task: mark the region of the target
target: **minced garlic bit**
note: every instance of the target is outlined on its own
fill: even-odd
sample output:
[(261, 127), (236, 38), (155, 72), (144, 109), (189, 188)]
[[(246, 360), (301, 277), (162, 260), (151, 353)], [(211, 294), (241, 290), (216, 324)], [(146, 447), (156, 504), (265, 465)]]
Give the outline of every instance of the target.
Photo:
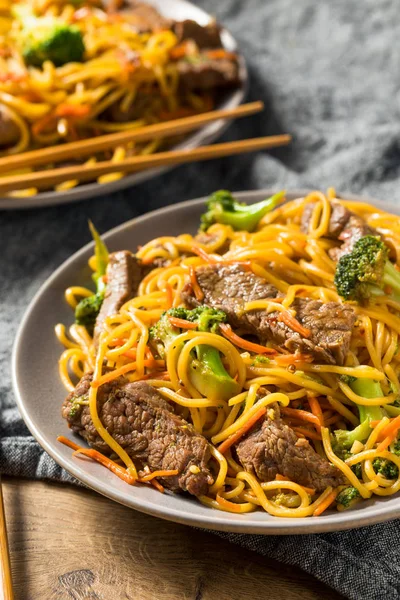
[(190, 472), (194, 474), (196, 474), (200, 473), (200, 469), (199, 467), (195, 465), (191, 465), (189, 468)]
[(362, 451), (364, 450), (364, 443), (363, 445), (360, 441), (356, 440), (353, 444), (350, 450), (351, 453), (353, 454), (357, 454)]

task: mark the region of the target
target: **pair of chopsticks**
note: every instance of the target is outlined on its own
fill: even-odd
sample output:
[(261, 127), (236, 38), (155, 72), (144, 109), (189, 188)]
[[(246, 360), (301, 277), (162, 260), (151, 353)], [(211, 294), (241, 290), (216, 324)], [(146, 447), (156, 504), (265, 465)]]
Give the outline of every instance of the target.
[(238, 118), (254, 114), (263, 110), (264, 106), (262, 102), (252, 102), (232, 109), (216, 110), (189, 117), (147, 126), (131, 130), (27, 152), (12, 156), (0, 158), (0, 195), (14, 190), (30, 188), (40, 189), (54, 186), (65, 181), (76, 180), (80, 182), (91, 181), (103, 175), (118, 172), (126, 174), (153, 168), (206, 160), (285, 145), (291, 141), (291, 135), (279, 135), (217, 144), (186, 150), (176, 150), (161, 152), (151, 155), (134, 156), (119, 162), (104, 161), (89, 165), (80, 165), (57, 168), (20, 175), (2, 175), (18, 169), (59, 162), (64, 160), (81, 158), (131, 142), (138, 142), (182, 134), (199, 128), (207, 124), (220, 119)]
[(1, 483), (1, 477), (0, 480), (0, 596), (2, 600), (13, 600), (14, 598), (12, 584), (10, 561), (9, 551), (4, 508)]

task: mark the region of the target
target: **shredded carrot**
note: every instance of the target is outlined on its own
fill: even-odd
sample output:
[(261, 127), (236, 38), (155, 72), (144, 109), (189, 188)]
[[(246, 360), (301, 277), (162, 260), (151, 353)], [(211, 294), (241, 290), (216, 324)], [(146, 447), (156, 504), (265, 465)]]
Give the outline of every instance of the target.
[[(127, 339), (121, 338), (116, 338), (112, 340), (111, 340), (108, 345), (114, 347), (121, 346), (126, 343)], [(132, 346), (132, 348), (135, 348), (137, 346), (137, 342), (135, 342)]]
[(222, 335), (232, 343), (242, 349), (260, 354), (264, 354), (275, 355), (277, 354), (276, 350), (251, 342), (242, 338), (233, 332), (229, 324), (220, 324), (219, 327), (222, 333)]
[(289, 365), (297, 362), (301, 362), (312, 363), (313, 359), (312, 355), (308, 354), (294, 353), (296, 354), (284, 354), (275, 356), (274, 360), (279, 364), (283, 366)]
[[(381, 419), (377, 420), (371, 420), (369, 424), (370, 424), (370, 427), (375, 428), (379, 423), (380, 425)], [(389, 420), (392, 421), (395, 419), (393, 418), (391, 419)]]
[(390, 422), (385, 426), (381, 433), (380, 438), (381, 439), (385, 438), (389, 436), (396, 436), (400, 428), (400, 415), (396, 417)]
[(95, 450), (81, 447), (76, 444), (64, 436), (58, 436), (57, 441), (69, 447), (74, 450), (73, 455), (82, 454), (103, 465), (125, 482), (131, 485), (135, 484), (135, 478), (130, 475), (126, 469), (122, 467), (112, 460)]
[(172, 308), (173, 304), (173, 291), (171, 286), (168, 282), (166, 285), (166, 290), (165, 288), (167, 299), (167, 307), (168, 309)]
[(152, 258), (148, 258), (146, 259), (142, 259), (141, 262), (142, 265), (151, 265), (153, 263), (154, 259)]
[(216, 500), (221, 507), (229, 511), (230, 512), (236, 513), (240, 513), (241, 512), (240, 505), (229, 501), (223, 498), (217, 493), (216, 498)]
[(382, 452), (386, 450), (395, 439), (397, 435), (397, 432), (391, 434), (384, 438), (384, 440), (378, 445), (376, 449), (378, 452)]
[(133, 360), (136, 360), (137, 354), (137, 350), (135, 349), (131, 349), (124, 352), (123, 355), (124, 356)]
[(154, 379), (166, 381), (170, 381), (170, 376), (168, 372), (168, 371), (161, 372), (158, 371), (154, 372), (148, 373), (141, 378), (140, 377), (140, 381), (146, 381), (144, 380)]
[(188, 321), (184, 319), (176, 318), (178, 317), (168, 316), (169, 320), (174, 327), (191, 330), (197, 329), (197, 324), (193, 322)]
[(209, 264), (216, 264), (219, 262), (214, 256), (209, 254), (204, 250), (200, 247), (193, 245), (191, 249), (192, 249), (192, 252), (200, 257), (206, 262)]
[(126, 469), (125, 469), (113, 461), (96, 450), (84, 448), (80, 448), (74, 452), (73, 455), (82, 454), (88, 457), (101, 464), (107, 468), (121, 479), (127, 483), (131, 484), (131, 485), (135, 483), (136, 479), (129, 474)]
[(75, 443), (64, 436), (58, 436), (57, 439), (57, 441), (65, 445), (74, 450), (78, 450), (80, 447)]
[(297, 319), (292, 316), (288, 311), (281, 311), (278, 316), (278, 320), (284, 323), (291, 329), (306, 338), (309, 338), (311, 334), (310, 330), (302, 326)]
[(144, 366), (150, 368), (155, 368), (153, 369), (160, 368), (165, 368), (165, 360), (161, 359), (157, 359), (153, 358), (154, 359), (145, 360), (144, 362)]
[(176, 60), (182, 58), (187, 54), (188, 50), (190, 47), (190, 45), (187, 40), (186, 40), (181, 43), (170, 50), (170, 57), (174, 60)]
[(204, 294), (199, 285), (197, 279), (195, 271), (193, 267), (190, 267), (190, 279), (193, 290), (195, 294), (195, 296), (198, 301), (202, 301), (204, 298)]
[(146, 358), (150, 360), (154, 360), (155, 358), (153, 353), (151, 349), (148, 345), (146, 345), (145, 352), (145, 354)]
[(308, 400), (311, 410), (311, 411), (319, 420), (321, 427), (325, 426), (324, 425), (324, 419), (321, 407), (317, 398), (311, 394), (308, 394)]
[(219, 452), (223, 454), (235, 443), (263, 416), (266, 412), (266, 407), (261, 407), (241, 428), (229, 437), (223, 442), (222, 442), (218, 448)]
[(55, 112), (55, 117), (71, 117), (82, 118), (88, 116), (92, 108), (88, 105), (69, 104), (65, 103), (58, 106)]
[[(276, 474), (275, 479), (277, 481), (286, 481), (290, 482), (293, 481), (289, 478), (280, 474)], [(312, 488), (309, 488), (305, 486), (301, 486), (306, 492), (307, 493), (311, 495), (311, 496), (315, 494), (316, 490)]]
[(295, 409), (287, 407), (282, 407), (281, 412), (286, 416), (295, 418), (299, 420), (311, 423), (316, 427), (319, 432), (321, 428), (319, 419), (313, 414), (307, 411), (299, 409)]
[(160, 493), (164, 493), (164, 488), (156, 479), (152, 479), (150, 482), (151, 485), (157, 489)]
[(48, 114), (36, 121), (37, 122), (32, 125), (32, 131), (34, 135), (38, 135), (44, 130), (45, 130), (48, 125), (54, 121), (54, 115), (50, 115)]
[(206, 56), (210, 59), (228, 59), (232, 60), (237, 58), (237, 55), (233, 52), (228, 51), (224, 49), (220, 48), (221, 49), (209, 50), (205, 52)]
[[(96, 380), (91, 381), (91, 387), (96, 388), (115, 379), (124, 374), (136, 369), (137, 363), (135, 362), (131, 362), (115, 370), (105, 374)], [(162, 367), (165, 365), (165, 361), (152, 359), (150, 360), (145, 360), (143, 363), (145, 367), (154, 367), (158, 366)]]
[(298, 426), (294, 426), (296, 427), (293, 427), (293, 431), (301, 436), (312, 439), (313, 440), (320, 440), (322, 439), (320, 435), (314, 431), (311, 430), (305, 427)]
[(333, 503), (337, 496), (339, 492), (339, 490), (338, 489), (334, 489), (320, 505), (314, 510), (313, 515), (314, 516), (319, 516)]
[(125, 374), (132, 370), (136, 369), (137, 363), (135, 362), (131, 362), (111, 372), (107, 373), (96, 380), (91, 381), (91, 386), (96, 388)]
[(150, 481), (154, 479), (154, 478), (163, 477), (175, 476), (179, 474), (179, 471), (176, 469), (172, 470), (161, 470), (155, 471), (144, 476), (139, 478), (137, 481), (142, 482), (142, 483)]

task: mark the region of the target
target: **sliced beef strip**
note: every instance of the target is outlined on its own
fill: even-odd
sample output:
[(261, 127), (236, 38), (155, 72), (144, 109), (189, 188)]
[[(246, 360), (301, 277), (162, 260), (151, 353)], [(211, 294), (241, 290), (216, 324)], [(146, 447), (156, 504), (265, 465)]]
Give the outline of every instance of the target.
[[(210, 454), (208, 442), (202, 435), (196, 433), (192, 425), (174, 413), (172, 408), (156, 390), (145, 382), (130, 383), (124, 377), (99, 387), (97, 401), (99, 417), (107, 430), (141, 468), (148, 466), (151, 471), (177, 469), (180, 473), (176, 476), (159, 479), (165, 487), (174, 492), (186, 491), (195, 496), (206, 494), (212, 478), (208, 465)], [(94, 448), (105, 454), (110, 454), (111, 450), (98, 434), (91, 420), (89, 406), (76, 404), (76, 399), (86, 399), (89, 391), (92, 374), (88, 373), (81, 379), (76, 388), (65, 400), (62, 409), (62, 415), (68, 422), (72, 430), (78, 433)]]
[(199, 56), (192, 59), (185, 58), (176, 62), (180, 79), (180, 87), (182, 92), (195, 90), (200, 91), (206, 91), (218, 88), (232, 87), (239, 84), (239, 68), (237, 60), (234, 58), (210, 59), (204, 53)]
[[(348, 222), (352, 213), (344, 206), (337, 202), (331, 202), (331, 213), (328, 230), (329, 236), (336, 240)], [(301, 223), (301, 229), (303, 233), (308, 233), (309, 227), (313, 211), (315, 207), (315, 203), (309, 203), (304, 207)]]
[(267, 339), (272, 339), (275, 345), (285, 348), (291, 352), (311, 353), (317, 362), (343, 365), (350, 345), (352, 331), (356, 318), (354, 311), (350, 306), (332, 302), (325, 303), (315, 300), (297, 298), (291, 306), (296, 312), (296, 318), (300, 324), (311, 331), (310, 338), (304, 338), (298, 333), (292, 330), (278, 319), (279, 313), (272, 313), (263, 318), (260, 322), (261, 330)]
[(94, 335), (94, 340), (96, 345), (104, 324), (106, 318), (118, 312), (124, 303), (136, 296), (140, 282), (143, 277), (143, 268), (137, 259), (131, 252), (125, 250), (110, 254), (107, 270), (107, 281), (105, 298), (95, 324)]
[(0, 105), (0, 147), (3, 148), (9, 147), (15, 145), (18, 141), (20, 137), (20, 130), (16, 124), (12, 120)]
[(328, 253), (333, 260), (338, 261), (340, 257), (351, 252), (353, 249), (356, 242), (363, 237), (367, 235), (380, 236), (377, 230), (368, 226), (366, 222), (360, 217), (352, 213), (346, 225), (338, 236), (338, 240), (343, 242), (341, 246), (337, 248), (332, 248)]
[(122, 14), (129, 24), (140, 33), (144, 33), (152, 31), (162, 30), (171, 28), (172, 22), (164, 17), (151, 5), (133, 0), (125, 0), (120, 7), (121, 2), (114, 2), (114, 12)]
[[(367, 235), (373, 235), (378, 236), (380, 235), (376, 229), (372, 228), (359, 216), (349, 210), (339, 203), (333, 201), (331, 204), (331, 213), (328, 230), (328, 237), (343, 242), (341, 246), (330, 249), (329, 254), (333, 260), (338, 261), (340, 257), (351, 252), (356, 242), (361, 238)], [(310, 221), (316, 203), (310, 203), (305, 206), (302, 217), (301, 224), (301, 229), (303, 233), (308, 233)]]
[[(291, 307), (296, 311), (296, 319), (312, 333), (306, 339), (278, 319), (279, 312), (268, 313), (264, 310), (243, 311), (245, 303), (256, 300), (274, 298), (280, 295), (277, 289), (249, 270), (239, 265), (209, 265), (196, 268), (197, 281), (204, 295), (203, 303), (222, 310), (227, 314), (229, 323), (243, 332), (257, 336), (263, 343), (270, 341), (276, 346), (294, 352), (311, 353), (316, 361), (333, 364), (343, 364), (349, 348), (352, 330), (356, 318), (353, 309), (347, 305), (333, 302), (323, 303), (319, 301), (301, 298), (296, 298)], [(200, 304), (196, 299), (189, 284), (182, 292), (182, 297), (185, 303), (192, 307)]]
[(303, 438), (298, 438), (292, 429), (283, 422), (279, 415), (279, 408), (274, 404), (274, 419), (266, 417), (261, 426), (260, 425), (236, 445), (236, 452), (240, 462), (246, 471), (256, 475), (262, 481), (273, 481), (278, 473), (301, 485), (309, 487), (321, 492), (329, 486), (336, 487), (346, 483), (346, 479), (338, 469), (316, 453), (307, 440)]
[(216, 22), (212, 22), (204, 26), (201, 25), (195, 21), (191, 20), (185, 20), (183, 21), (174, 23), (173, 30), (180, 42), (187, 40), (193, 40), (200, 49), (209, 48), (209, 49), (222, 47), (222, 43), (220, 33), (220, 27)]

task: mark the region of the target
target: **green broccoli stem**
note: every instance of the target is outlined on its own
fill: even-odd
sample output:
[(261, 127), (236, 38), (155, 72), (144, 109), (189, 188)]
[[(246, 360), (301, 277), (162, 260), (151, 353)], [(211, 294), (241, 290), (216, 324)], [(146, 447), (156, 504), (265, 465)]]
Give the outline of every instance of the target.
[[(212, 346), (202, 344), (195, 347), (195, 351), (197, 359), (191, 362), (190, 369), (190, 378), (193, 384), (202, 394), (210, 399), (215, 400), (221, 399), (225, 401), (239, 392), (239, 387), (237, 383), (229, 374), (224, 367), (219, 350)], [(200, 315), (198, 328), (199, 332), (206, 332), (210, 330), (210, 325), (205, 318), (203, 322)]]
[(278, 205), (281, 199), (285, 196), (285, 192), (283, 190), (269, 198), (251, 205), (242, 205), (236, 202), (234, 211), (221, 211), (216, 219), (218, 223), (229, 225), (236, 230), (243, 230), (250, 231), (254, 230), (261, 219)]
[[(354, 429), (350, 431), (342, 430), (335, 431), (335, 436), (338, 443), (344, 448), (349, 449), (356, 440), (362, 442), (367, 439), (371, 431), (370, 421), (382, 419), (383, 413), (380, 406), (368, 406), (358, 405), (360, 424)], [(381, 385), (377, 382), (371, 379), (363, 378), (357, 378), (349, 385), (354, 393), (365, 398), (377, 398), (383, 396)]]
[(91, 335), (93, 332), (96, 320), (101, 308), (104, 299), (106, 288), (106, 284), (103, 277), (106, 273), (109, 257), (108, 249), (91, 221), (89, 219), (89, 227), (95, 244), (96, 272), (91, 276), (96, 285), (96, 293), (91, 296), (83, 298), (78, 304), (75, 309), (75, 322), (79, 325), (84, 325)]
[(205, 345), (200, 345), (196, 347), (196, 353), (198, 360), (202, 362), (205, 366), (213, 371), (217, 377), (224, 377), (229, 376), (224, 367), (222, 363), (221, 357), (219, 351), (215, 348), (211, 346)]
[[(240, 386), (230, 375), (226, 370), (223, 364), (220, 352), (214, 346), (206, 344), (196, 345), (191, 353), (188, 367), (190, 382), (202, 395), (213, 401), (225, 401), (240, 392)], [(218, 333), (218, 324), (226, 321), (226, 315), (223, 311), (204, 306), (200, 306), (195, 309), (191, 310), (182, 307), (168, 310), (160, 318), (150, 329), (150, 343), (161, 357), (164, 357), (166, 352), (176, 340), (182, 331), (178, 328), (171, 324), (170, 317), (182, 319), (197, 323), (198, 332), (205, 332)]]
[[(380, 383), (374, 380), (365, 378), (358, 378), (353, 382), (351, 384), (351, 388), (354, 393), (362, 397), (369, 399), (378, 398), (383, 396), (383, 392)], [(367, 406), (359, 405), (358, 408), (361, 423), (367, 419), (372, 420), (378, 420), (382, 418), (382, 411), (380, 406)]]
[(190, 379), (192, 383), (201, 394), (212, 400), (226, 400), (240, 392), (238, 384), (229, 374), (223, 365), (219, 351), (214, 347), (206, 345), (200, 345), (195, 347), (196, 358), (193, 359), (190, 364)]
[(400, 273), (391, 262), (387, 260), (384, 267), (383, 278), (384, 283), (389, 286), (400, 295)]

